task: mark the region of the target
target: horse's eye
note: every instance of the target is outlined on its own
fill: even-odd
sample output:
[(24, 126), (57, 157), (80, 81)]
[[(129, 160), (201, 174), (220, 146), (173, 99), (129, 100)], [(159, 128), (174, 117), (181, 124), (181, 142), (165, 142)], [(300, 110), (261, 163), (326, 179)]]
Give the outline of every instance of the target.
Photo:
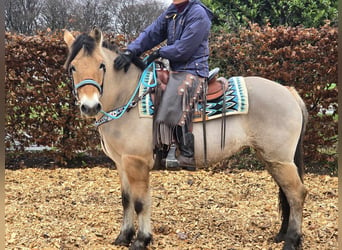
[(101, 63), (100, 65), (100, 69), (104, 70), (104, 73), (106, 71), (106, 67), (104, 63)]
[(75, 67), (73, 66), (72, 65), (69, 69), (69, 73), (71, 74), (75, 71), (76, 71)]

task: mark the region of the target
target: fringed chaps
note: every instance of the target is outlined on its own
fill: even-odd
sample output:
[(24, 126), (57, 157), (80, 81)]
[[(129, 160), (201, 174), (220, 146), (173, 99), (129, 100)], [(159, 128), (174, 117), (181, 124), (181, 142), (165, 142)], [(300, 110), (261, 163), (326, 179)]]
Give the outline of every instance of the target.
[[(197, 107), (197, 103), (202, 91), (206, 79), (184, 72), (171, 72), (168, 84), (163, 94), (160, 90), (156, 90), (156, 99), (155, 103), (156, 111), (155, 109), (156, 114), (154, 117), (153, 129), (154, 133), (154, 142), (155, 148), (165, 147), (165, 145), (170, 145), (175, 142), (179, 142), (175, 136), (175, 130), (177, 126), (181, 126), (183, 133), (185, 128), (188, 132), (192, 132), (192, 121), (194, 112)], [(161, 100), (157, 99), (161, 98)]]

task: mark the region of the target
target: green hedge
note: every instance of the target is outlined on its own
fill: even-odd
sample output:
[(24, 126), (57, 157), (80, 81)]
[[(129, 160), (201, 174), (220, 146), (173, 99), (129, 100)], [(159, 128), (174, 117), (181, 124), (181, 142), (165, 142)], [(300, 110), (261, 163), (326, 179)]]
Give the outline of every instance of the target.
[[(307, 164), (321, 164), (325, 167), (337, 166), (337, 158), (335, 149), (337, 138), (337, 124), (336, 115), (330, 116), (319, 114), (319, 107), (327, 108), (329, 104), (337, 105), (337, 88), (333, 86), (337, 83), (337, 29), (326, 25), (318, 29), (282, 27), (273, 28), (254, 25), (235, 34), (227, 34), (223, 32), (216, 32), (211, 35), (210, 46), (211, 50), (210, 67), (220, 66), (221, 74), (227, 77), (235, 75), (259, 75), (296, 88), (304, 99), (307, 105), (310, 115), (308, 130), (305, 140), (305, 148)], [(74, 98), (71, 93), (71, 82), (63, 67), (67, 54), (67, 49), (63, 41), (63, 32), (49, 33), (43, 32), (37, 35), (28, 37), (10, 33), (6, 33), (6, 105), (7, 112), (6, 119), (6, 137), (5, 141), (7, 152), (23, 153), (25, 147), (34, 144), (51, 147), (44, 155), (52, 158), (57, 162), (64, 163), (84, 151), (96, 154), (100, 153), (99, 139), (96, 129), (92, 126), (92, 121), (81, 118)], [(106, 34), (107, 38), (119, 45), (123, 44), (122, 36), (115, 37), (111, 34)]]

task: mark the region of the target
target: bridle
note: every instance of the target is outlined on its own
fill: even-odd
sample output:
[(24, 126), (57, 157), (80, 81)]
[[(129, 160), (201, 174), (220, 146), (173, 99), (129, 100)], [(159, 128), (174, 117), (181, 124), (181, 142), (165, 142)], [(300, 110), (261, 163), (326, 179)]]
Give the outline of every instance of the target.
[[(134, 108), (144, 95), (148, 94), (148, 92), (143, 93), (141, 96), (138, 96), (139, 89), (141, 85), (144, 85), (145, 87), (152, 88), (157, 85), (156, 66), (155, 62), (153, 62), (146, 66), (141, 75), (137, 85), (135, 89), (128, 102), (124, 105), (107, 112), (102, 110), (99, 112), (103, 114), (101, 118), (95, 121), (95, 126), (97, 127), (109, 121), (118, 119), (121, 117), (132, 108)], [(102, 84), (100, 84), (96, 81), (92, 79), (85, 79), (78, 83), (74, 83), (74, 80), (72, 74), (75, 69), (72, 65), (69, 70), (69, 74), (72, 80), (73, 89), (72, 92), (78, 103), (79, 101), (77, 90), (84, 86), (89, 85), (93, 86), (97, 88), (101, 97), (103, 93), (104, 79), (106, 70), (104, 62), (99, 66), (103, 71), (103, 75)], [(150, 85), (151, 78), (153, 83)]]
[(69, 74), (72, 80), (73, 89), (72, 92), (77, 101), (79, 101), (78, 95), (77, 92), (78, 89), (84, 86), (89, 85), (96, 87), (100, 94), (101, 97), (103, 93), (104, 77), (105, 79), (106, 68), (104, 63), (103, 62), (100, 66), (100, 67), (103, 71), (103, 73), (102, 84), (100, 84), (96, 81), (92, 79), (85, 79), (78, 83), (75, 83), (74, 80), (72, 73), (75, 70), (72, 66), (69, 70)]
[(74, 82), (73, 87), (74, 85), (73, 92), (72, 90), (74, 96), (75, 96), (77, 100), (78, 98), (77, 90), (82, 87), (88, 85), (89, 85), (93, 86), (97, 88), (100, 94), (101, 97), (103, 93), (103, 85), (100, 85), (99, 83), (92, 79), (86, 79), (76, 84)]

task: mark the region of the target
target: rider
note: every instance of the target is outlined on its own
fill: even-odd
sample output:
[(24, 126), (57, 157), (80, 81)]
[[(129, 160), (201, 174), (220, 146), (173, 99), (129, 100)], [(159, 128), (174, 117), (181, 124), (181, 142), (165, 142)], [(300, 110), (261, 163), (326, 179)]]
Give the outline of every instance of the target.
[[(198, 0), (173, 0), (173, 3), (149, 26), (139, 35), (137, 39), (130, 43), (125, 51), (114, 60), (114, 67), (118, 70), (123, 69), (127, 70), (134, 57), (138, 57), (143, 53), (151, 49), (165, 40), (167, 40), (167, 45), (153, 52), (149, 57), (149, 61), (162, 57), (169, 60), (171, 72), (170, 77), (155, 119), (155, 126), (159, 131), (159, 137), (162, 144), (170, 145), (175, 139), (179, 147), (180, 155), (177, 157), (179, 166), (193, 170), (195, 169), (194, 150), (194, 137), (192, 133), (192, 129), (193, 103), (199, 92), (199, 88), (205, 81), (208, 76), (209, 70), (208, 64), (209, 50), (208, 41), (213, 13)], [(162, 133), (168, 128), (173, 139), (168, 139), (168, 133)]]

